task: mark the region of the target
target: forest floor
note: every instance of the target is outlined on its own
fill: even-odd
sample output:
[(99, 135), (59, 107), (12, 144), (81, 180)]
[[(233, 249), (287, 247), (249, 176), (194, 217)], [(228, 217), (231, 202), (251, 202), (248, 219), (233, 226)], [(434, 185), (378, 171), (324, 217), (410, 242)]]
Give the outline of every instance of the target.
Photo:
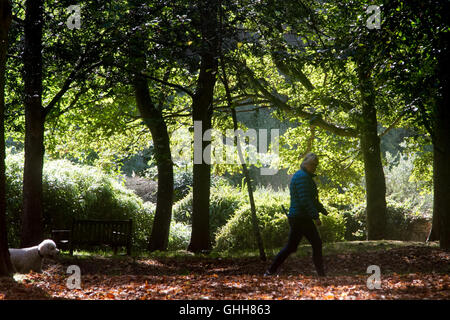
[[(297, 254), (288, 258), (277, 276), (263, 277), (264, 273), (276, 251), (268, 252), (270, 259), (263, 263), (256, 254), (236, 256), (228, 255), (193, 255), (186, 252), (173, 254), (161, 253), (129, 257), (93, 254), (76, 255), (71, 257), (63, 253), (57, 261), (45, 260), (43, 273), (16, 274), (13, 278), (0, 278), (0, 299), (155, 299), (159, 300), (186, 299), (234, 300), (249, 299), (255, 300), (264, 299), (325, 299), (351, 300), (370, 299), (450, 299), (450, 253), (443, 251), (435, 244), (416, 243), (393, 241), (356, 241), (334, 244), (326, 244), (324, 248), (324, 259), (327, 275), (321, 278), (316, 276), (310, 253), (310, 246), (306, 245), (301, 246)], [(66, 273), (69, 265), (78, 265), (81, 272), (81, 289), (69, 289), (67, 284), (72, 274)], [(380, 267), (381, 289), (368, 289), (367, 279), (373, 275), (366, 270), (372, 264)]]

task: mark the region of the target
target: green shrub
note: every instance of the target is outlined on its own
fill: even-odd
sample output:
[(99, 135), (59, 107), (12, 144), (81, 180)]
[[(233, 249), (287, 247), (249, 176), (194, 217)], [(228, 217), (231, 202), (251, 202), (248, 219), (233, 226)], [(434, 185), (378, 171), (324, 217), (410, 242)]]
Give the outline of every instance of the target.
[[(43, 174), (43, 184), (44, 228), (45, 236), (49, 237), (52, 229), (65, 229), (70, 228), (73, 219), (133, 219), (134, 230), (133, 235), (133, 243), (135, 247), (145, 248), (151, 231), (155, 206), (151, 204), (144, 204), (141, 199), (128, 189), (117, 179), (112, 176), (106, 175), (94, 167), (75, 165), (66, 160), (46, 161)], [(8, 154), (6, 159), (7, 205), (8, 238), (11, 246), (17, 246), (19, 242), (20, 222), (20, 217), (22, 209), (22, 188), (23, 154)]]
[(210, 223), (211, 239), (214, 240), (215, 239), (215, 235), (220, 228), (227, 223), (227, 222), (243, 204), (243, 203), (248, 202), (248, 195), (243, 193), (238, 189), (226, 184), (222, 184), (213, 187), (210, 198)]
[(322, 226), (318, 228), (323, 242), (336, 242), (343, 241), (345, 234), (346, 230), (345, 221), (344, 217), (340, 214), (330, 209), (329, 211), (329, 215), (325, 216), (321, 215)]
[[(389, 165), (384, 168), (386, 179), (386, 192), (387, 214), (386, 229), (385, 238), (391, 240), (406, 240), (408, 237), (407, 231), (411, 225), (419, 220), (431, 220), (432, 210), (433, 204), (432, 195), (427, 193), (423, 187), (427, 184), (422, 181), (417, 181), (413, 180), (414, 163), (416, 156), (407, 156), (399, 154), (395, 158), (387, 152), (386, 158)], [(353, 204), (344, 214), (346, 222), (346, 229), (345, 240), (363, 240), (367, 238), (366, 221), (366, 202)]]
[(361, 203), (353, 206), (343, 213), (342, 216), (344, 217), (346, 229), (344, 236), (345, 240), (351, 241), (360, 240), (365, 240), (367, 237), (366, 225), (366, 221), (365, 204)]
[[(387, 199), (387, 209), (386, 226), (385, 239), (392, 240), (408, 240), (408, 230), (412, 224), (420, 220), (425, 220), (422, 215), (412, 212), (410, 206), (406, 203), (400, 203), (391, 199)], [(351, 211), (344, 213), (346, 227), (345, 240), (353, 241), (354, 240), (366, 240), (367, 238), (366, 209), (365, 204), (356, 205)]]
[(5, 160), (6, 170), (6, 216), (7, 234), (10, 247), (19, 247), (20, 221), (20, 217), (22, 210), (22, 192), (23, 184), (22, 180), (23, 174), (23, 155), (15, 153), (14, 155), (7, 151), (7, 156)]
[(432, 194), (427, 191), (427, 181), (418, 181), (414, 174), (414, 163), (418, 156), (412, 155), (411, 156), (398, 154), (395, 158), (388, 153), (386, 156), (388, 163), (392, 163), (394, 164), (384, 168), (386, 179), (386, 198), (394, 207), (398, 207), (397, 203), (404, 208), (405, 214), (409, 215), (412, 217), (419, 217), (426, 219), (431, 219), (433, 208), (433, 199)]
[(191, 190), (185, 197), (178, 201), (174, 203), (174, 204), (172, 208), (172, 218), (177, 222), (183, 223), (186, 224), (191, 224), (192, 208), (192, 191)]
[[(290, 201), (288, 189), (276, 193), (270, 189), (261, 188), (255, 192), (255, 198), (257, 215), (259, 222), (261, 234), (265, 248), (277, 248), (285, 245), (288, 239), (289, 227), (288, 219), (284, 213), (281, 206), (288, 208)], [(251, 211), (249, 205), (245, 205), (239, 210), (235, 214), (219, 231), (216, 236), (216, 240), (215, 249), (219, 251), (230, 250), (237, 250), (256, 249), (257, 246), (254, 234), (251, 216)], [(333, 242), (343, 240), (345, 231), (345, 222), (343, 218), (331, 210), (330, 216), (320, 216), (323, 224), (319, 229), (323, 242)]]
[[(210, 238), (214, 241), (215, 235), (220, 227), (222, 227), (242, 204), (242, 201), (246, 201), (247, 194), (242, 194), (240, 189), (235, 188), (225, 183), (221, 182), (221, 184), (213, 185), (210, 190)], [(192, 217), (192, 190), (182, 199), (174, 204), (173, 209), (173, 219), (177, 222), (190, 225)]]
[(193, 175), (192, 171), (175, 171), (174, 174), (174, 200), (177, 201), (183, 198), (189, 193), (192, 188), (193, 184)]
[(427, 215), (423, 215), (417, 212), (412, 211), (409, 203), (401, 203), (388, 198), (387, 201), (388, 211), (387, 218), (386, 239), (395, 240), (408, 240), (410, 236), (409, 231), (410, 227), (414, 224), (419, 221), (424, 221), (429, 220)]
[(174, 221), (171, 222), (169, 237), (168, 250), (183, 250), (187, 249), (190, 240), (191, 232), (191, 227), (188, 225)]

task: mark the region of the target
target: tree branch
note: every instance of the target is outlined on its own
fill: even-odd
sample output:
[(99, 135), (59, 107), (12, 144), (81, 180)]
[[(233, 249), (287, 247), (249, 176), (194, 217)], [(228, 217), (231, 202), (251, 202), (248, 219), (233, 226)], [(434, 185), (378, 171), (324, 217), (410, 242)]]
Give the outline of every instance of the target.
[[(260, 109), (274, 108), (273, 107), (272, 105), (260, 105), (256, 107), (251, 109), (243, 110), (236, 110), (236, 113), (251, 112), (257, 111)], [(214, 110), (220, 112), (230, 112), (230, 110), (228, 106), (222, 106), (220, 107), (215, 107)], [(237, 107), (240, 105), (234, 105)]]
[(88, 89), (86, 88), (84, 88), (77, 93), (74, 98), (71, 102), (69, 106), (63, 110), (62, 110), (52, 117), (53, 119), (59, 117), (71, 109), (75, 107), (79, 99), (82, 95), (88, 91)]
[(145, 73), (142, 73), (142, 76), (146, 77), (146, 78), (160, 83), (166, 85), (184, 92), (190, 96), (192, 98), (194, 97), (194, 93), (192, 92), (188, 89), (180, 85), (172, 83), (169, 82), (158, 78), (156, 78)]
[(400, 121), (410, 110), (409, 108), (410, 106), (412, 103), (407, 106), (408, 108), (404, 109), (397, 117), (389, 126), (389, 127), (384, 130), (379, 136), (380, 138), (385, 135), (391, 130), (397, 126), (397, 125)]
[[(275, 54), (272, 54), (272, 59), (279, 70), (290, 78), (294, 80), (298, 80), (309, 92), (315, 89), (315, 87), (307, 77), (303, 71), (296, 66), (289, 65), (281, 58)], [(324, 105), (340, 105), (343, 109), (347, 111), (351, 110), (354, 106), (350, 103), (333, 97), (325, 96), (327, 97), (320, 97), (319, 101)]]
[[(82, 69), (83, 63), (83, 59), (84, 58), (80, 57), (76, 65), (64, 82), (63, 86), (61, 88), (58, 92), (44, 109), (44, 117), (45, 117), (53, 110), (56, 105), (67, 91), (69, 90), (72, 83), (77, 77), (78, 76), (78, 72)], [(82, 73), (85, 74), (101, 64), (101, 62), (98, 62), (93, 64)]]
[(262, 93), (269, 101), (277, 107), (282, 110), (299, 116), (310, 121), (310, 124), (316, 126), (340, 136), (354, 137), (354, 138), (358, 137), (358, 131), (353, 128), (349, 128), (343, 127), (329, 123), (325, 121), (316, 114), (307, 112), (301, 109), (292, 107), (275, 95), (268, 91), (264, 85), (260, 83), (260, 81), (254, 77), (253, 73), (245, 64), (241, 67), (241, 71), (246, 75), (247, 79), (255, 89)]

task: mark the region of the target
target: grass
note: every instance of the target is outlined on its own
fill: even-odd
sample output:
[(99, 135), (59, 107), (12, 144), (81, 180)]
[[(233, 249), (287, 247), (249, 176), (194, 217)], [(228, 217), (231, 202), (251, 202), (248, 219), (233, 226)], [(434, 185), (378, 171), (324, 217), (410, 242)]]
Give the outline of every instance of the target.
[[(424, 242), (388, 240), (373, 240), (369, 241), (349, 241), (330, 243), (323, 243), (323, 255), (343, 254), (373, 251), (385, 250), (410, 246), (423, 247), (439, 247), (439, 242), (432, 242), (428, 243)], [(218, 257), (227, 258), (259, 257), (259, 252), (256, 250), (246, 250), (244, 251), (236, 251), (214, 252), (212, 254)], [(295, 256), (300, 257), (311, 255), (312, 251), (310, 244), (301, 244), (299, 246)], [(265, 249), (266, 257), (273, 257), (283, 248), (279, 248), (269, 249)]]
[[(439, 242), (418, 242), (408, 241), (386, 240), (377, 240), (375, 241), (349, 241), (330, 243), (324, 243), (323, 248), (323, 255), (343, 254), (385, 250), (410, 246), (423, 247), (439, 247)], [(190, 259), (226, 259), (249, 258), (259, 258), (259, 250), (223, 251), (213, 251), (208, 254), (204, 253), (195, 254), (184, 250), (177, 250), (175, 251), (157, 251), (153, 252), (143, 251), (132, 251), (132, 258), (151, 258)], [(98, 249), (94, 250), (75, 250), (73, 258), (80, 259), (95, 257), (99, 257), (119, 259), (127, 257), (123, 252), (119, 251), (119, 254), (114, 255), (112, 250), (106, 249)], [(300, 244), (295, 256), (302, 257), (311, 255), (312, 250), (310, 244)], [(274, 257), (282, 248), (265, 249), (266, 256), (270, 259)], [(62, 256), (69, 259), (71, 258), (67, 251), (63, 251)]]
[(345, 253), (355, 253), (367, 251), (372, 251), (385, 250), (410, 246), (423, 247), (439, 247), (439, 242), (428, 242), (430, 243), (422, 242), (409, 241), (387, 240), (373, 240), (371, 241), (351, 241), (331, 243), (326, 243), (323, 250), (325, 255)]

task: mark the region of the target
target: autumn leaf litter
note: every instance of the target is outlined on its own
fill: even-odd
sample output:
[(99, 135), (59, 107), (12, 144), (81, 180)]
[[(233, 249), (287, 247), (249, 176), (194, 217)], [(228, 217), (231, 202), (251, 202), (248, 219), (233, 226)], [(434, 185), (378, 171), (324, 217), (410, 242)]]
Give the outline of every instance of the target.
[[(116, 258), (94, 257), (80, 259), (68, 258), (46, 262), (44, 266), (45, 272), (41, 274), (31, 273), (24, 275), (16, 275), (14, 279), (0, 279), (0, 299), (39, 299), (138, 300), (155, 299), (159, 300), (186, 299), (235, 299), (250, 299), (254, 300), (275, 299), (293, 300), (302, 299), (343, 300), (378, 299), (450, 299), (450, 254), (436, 248), (416, 247), (407, 247), (382, 251), (329, 255), (324, 257), (327, 271), (327, 277), (317, 277), (310, 257), (289, 257), (278, 275), (267, 277), (262, 275), (270, 262), (262, 262), (256, 258), (221, 259), (192, 257), (174, 258)], [(70, 275), (66, 273), (67, 267), (74, 264), (79, 265), (81, 272), (81, 289), (68, 289), (67, 282)], [(368, 289), (367, 278), (371, 275), (366, 272), (368, 265), (379, 265), (381, 272), (381, 289)]]

